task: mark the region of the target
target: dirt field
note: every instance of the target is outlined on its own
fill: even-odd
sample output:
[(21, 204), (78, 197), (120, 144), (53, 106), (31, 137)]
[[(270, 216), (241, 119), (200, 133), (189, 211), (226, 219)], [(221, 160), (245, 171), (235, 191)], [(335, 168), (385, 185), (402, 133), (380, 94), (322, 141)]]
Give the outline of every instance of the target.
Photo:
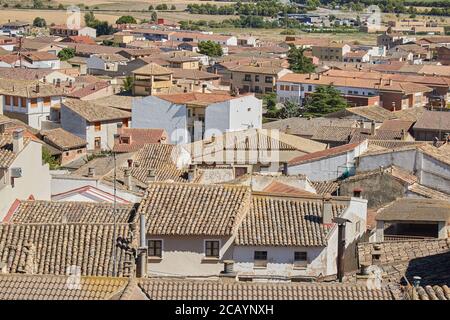
[[(0, 23), (8, 22), (8, 20), (16, 20), (32, 22), (35, 17), (41, 17), (45, 19), (48, 24), (53, 23), (58, 24), (62, 24), (66, 23), (67, 16), (65, 11), (49, 10), (16, 10), (10, 9), (8, 10), (0, 10)], [(105, 20), (110, 23), (114, 23), (121, 14), (107, 14), (95, 13), (95, 16), (100, 20)], [(83, 17), (82, 15), (81, 19), (82, 25), (84, 22)]]

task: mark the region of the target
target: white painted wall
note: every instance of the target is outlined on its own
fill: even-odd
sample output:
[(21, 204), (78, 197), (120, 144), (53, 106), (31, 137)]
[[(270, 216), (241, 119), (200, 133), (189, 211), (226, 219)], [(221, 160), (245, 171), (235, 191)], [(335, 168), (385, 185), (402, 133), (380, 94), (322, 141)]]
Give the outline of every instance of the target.
[(12, 164), (9, 169), (14, 168), (22, 168), (22, 177), (18, 178), (15, 178), (14, 187), (11, 186), (10, 181), (10, 171), (2, 178), (4, 179), (0, 184), (0, 222), (4, 217), (16, 199), (23, 200), (28, 199), (31, 195), (37, 200), (50, 200), (51, 188), (51, 177), (49, 172), (49, 168), (47, 164), (42, 164), (42, 146), (39, 142), (30, 141), (18, 155)]
[(133, 101), (132, 110), (133, 128), (162, 128), (166, 130), (170, 143), (185, 143), (189, 142), (189, 135), (187, 131), (187, 110), (185, 105), (178, 105), (159, 98), (155, 96), (149, 96), (141, 99), (136, 99)]
[(311, 161), (302, 164), (294, 165), (288, 167), (288, 175), (305, 174), (311, 181), (326, 181), (335, 179), (341, 176), (347, 168), (350, 172), (355, 169), (355, 158), (357, 157), (367, 150), (368, 145), (368, 141), (366, 140), (355, 148), (343, 154), (338, 155)]

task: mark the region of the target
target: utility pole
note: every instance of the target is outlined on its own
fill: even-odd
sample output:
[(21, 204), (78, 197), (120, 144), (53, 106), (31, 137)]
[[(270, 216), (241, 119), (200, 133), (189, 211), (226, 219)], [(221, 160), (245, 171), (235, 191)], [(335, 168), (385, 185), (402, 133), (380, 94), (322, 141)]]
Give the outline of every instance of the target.
[(117, 265), (116, 261), (117, 257), (117, 240), (116, 232), (117, 234), (116, 221), (116, 202), (117, 204), (116, 198), (116, 194), (117, 190), (116, 185), (116, 179), (117, 175), (116, 168), (116, 155), (114, 151), (112, 151), (113, 156), (114, 172), (114, 180), (113, 185), (114, 191), (113, 212), (113, 276), (116, 277), (117, 275)]

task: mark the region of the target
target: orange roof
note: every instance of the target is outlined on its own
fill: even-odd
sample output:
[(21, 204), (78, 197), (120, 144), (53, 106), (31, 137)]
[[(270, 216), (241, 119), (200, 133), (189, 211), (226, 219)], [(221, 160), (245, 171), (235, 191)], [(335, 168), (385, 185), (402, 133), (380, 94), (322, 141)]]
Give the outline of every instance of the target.
[(43, 61), (54, 60), (58, 60), (58, 58), (57, 56), (53, 54), (48, 52), (43, 52), (37, 51), (35, 52), (28, 52), (22, 53), (23, 56), (33, 61)]
[(144, 145), (148, 144), (163, 143), (164, 140), (166, 140), (166, 133), (164, 129), (151, 129), (129, 128), (122, 128), (119, 133), (120, 137), (129, 137), (129, 143), (120, 143), (116, 140), (113, 150), (116, 152), (120, 152), (124, 153), (129, 152), (134, 152), (140, 150)]
[(273, 181), (272, 183), (268, 185), (264, 190), (263, 188), (263, 192), (274, 193), (278, 193), (289, 194), (299, 196), (307, 196), (312, 194), (314, 194), (305, 190), (288, 185), (277, 181)]
[(362, 77), (353, 77), (355, 78), (346, 77), (322, 75), (319, 76), (312, 73), (311, 77), (307, 74), (301, 74), (291, 73), (283, 76), (277, 82), (287, 82), (304, 84), (325, 85), (332, 85), (336, 87), (366, 88), (384, 91), (393, 91), (408, 94), (419, 92), (429, 92), (433, 90), (426, 86), (417, 83), (394, 81), (383, 81), (380, 85), (380, 79), (369, 79)]
[(69, 39), (73, 41), (71, 42), (78, 43), (92, 45), (96, 45), (96, 43), (91, 37), (87, 36), (70, 36)]
[(160, 95), (157, 97), (173, 103), (180, 104), (185, 104), (204, 105), (206, 106), (210, 104), (215, 103), (231, 100), (236, 98), (236, 96), (233, 96), (227, 93), (202, 93), (193, 92), (189, 93), (171, 94), (164, 95)]

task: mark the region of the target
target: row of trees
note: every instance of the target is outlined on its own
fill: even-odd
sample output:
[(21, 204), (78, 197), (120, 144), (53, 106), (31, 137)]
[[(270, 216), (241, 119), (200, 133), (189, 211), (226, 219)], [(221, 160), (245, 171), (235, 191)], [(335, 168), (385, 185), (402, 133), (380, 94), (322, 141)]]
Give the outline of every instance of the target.
[(84, 15), (84, 18), (86, 26), (96, 29), (97, 36), (114, 34), (113, 33), (117, 31), (106, 21), (101, 21), (97, 19), (92, 11), (89, 12)]
[(169, 9), (169, 6), (166, 4), (159, 4), (155, 7), (152, 5), (149, 6), (148, 10), (150, 11), (157, 10), (162, 11), (166, 10), (176, 10), (176, 6), (172, 4)]
[(304, 12), (304, 10), (296, 6), (288, 4), (284, 4), (277, 0), (265, 0), (252, 3), (244, 3), (239, 1), (235, 4), (229, 5), (218, 6), (214, 4), (189, 4), (187, 7), (187, 11), (193, 14), (227, 15), (236, 15), (236, 14), (249, 16), (250, 15), (257, 16), (276, 17), (280, 12), (295, 13)]

